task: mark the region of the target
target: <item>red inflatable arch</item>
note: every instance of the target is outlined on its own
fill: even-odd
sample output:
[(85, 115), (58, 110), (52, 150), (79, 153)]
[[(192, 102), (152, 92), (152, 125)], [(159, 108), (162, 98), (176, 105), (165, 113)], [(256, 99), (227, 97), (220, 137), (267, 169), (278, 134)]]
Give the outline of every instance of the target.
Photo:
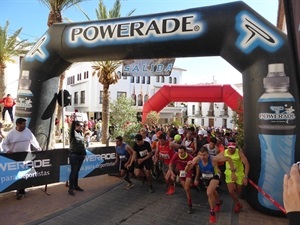
[(165, 85), (159, 90), (144, 104), (143, 109), (143, 115), (142, 120), (145, 121), (148, 114), (152, 111), (160, 112), (168, 103), (173, 102), (224, 102), (232, 109), (236, 111), (238, 110), (239, 102), (243, 97), (241, 95), (235, 88), (230, 85), (226, 84), (227, 85)]

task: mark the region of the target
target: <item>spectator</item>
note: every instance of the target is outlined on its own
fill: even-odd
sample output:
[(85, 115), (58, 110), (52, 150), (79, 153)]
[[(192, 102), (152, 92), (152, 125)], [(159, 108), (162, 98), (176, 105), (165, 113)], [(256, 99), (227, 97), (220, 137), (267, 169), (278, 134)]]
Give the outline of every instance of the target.
[[(16, 127), (9, 132), (3, 142), (2, 147), (4, 152), (8, 154), (10, 154), (18, 152), (31, 152), (31, 145), (32, 145), (39, 151), (41, 150), (40, 146), (32, 132), (27, 128), (26, 127), (26, 119), (22, 118), (18, 118), (16, 121)], [(19, 189), (17, 192), (17, 200), (19, 200), (25, 197), (25, 189), (23, 188), (24, 189)]]
[(2, 114), (2, 120), (5, 121), (5, 114), (7, 110), (11, 119), (12, 124), (14, 120), (13, 115), (13, 107), (16, 103), (14, 99), (12, 98), (10, 94), (7, 94), (7, 96), (1, 99), (0, 102), (4, 104), (4, 106)]
[(289, 176), (287, 173), (284, 177), (283, 184), (283, 199), (284, 205), (287, 215), (289, 221), (289, 225), (299, 225), (300, 217), (300, 162), (296, 163), (298, 164), (293, 164), (291, 168)]
[(75, 196), (75, 194), (74, 190), (79, 191), (84, 191), (83, 189), (78, 186), (78, 182), (79, 172), (83, 162), (85, 158), (86, 152), (84, 144), (83, 128), (83, 124), (79, 121), (73, 121), (72, 124), (70, 134), (70, 143), (69, 152), (70, 150), (69, 156), (71, 168), (71, 171), (69, 177), (69, 188), (68, 192), (70, 196)]

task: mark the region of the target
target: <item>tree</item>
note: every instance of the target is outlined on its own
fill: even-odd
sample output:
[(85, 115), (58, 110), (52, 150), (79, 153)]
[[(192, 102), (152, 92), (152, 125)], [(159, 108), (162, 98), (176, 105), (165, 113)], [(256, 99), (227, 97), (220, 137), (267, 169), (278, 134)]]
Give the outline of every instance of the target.
[(28, 40), (19, 40), (18, 37), (23, 29), (21, 28), (16, 31), (10, 36), (8, 35), (9, 21), (6, 21), (6, 23), (4, 27), (0, 27), (0, 98), (1, 98), (6, 94), (5, 91), (6, 87), (5, 86), (5, 73), (6, 63), (9, 62), (15, 62), (13, 58), (17, 56), (24, 55), (28, 52), (29, 48), (32, 44), (26, 41)]
[(111, 111), (111, 119), (110, 121), (115, 127), (113, 138), (114, 138), (118, 136), (121, 136), (125, 139), (123, 140), (129, 144), (130, 144), (133, 138), (132, 138), (140, 129), (142, 125), (137, 121), (136, 112), (135, 108), (132, 105), (132, 101), (134, 101), (130, 98), (126, 98), (125, 96), (122, 96), (118, 98), (113, 102), (112, 102), (110, 107)]
[[(103, 86), (103, 93), (102, 114), (102, 143), (105, 144), (108, 137), (109, 112), (109, 86), (118, 82), (118, 77), (115, 71), (122, 63), (122, 61), (98, 61), (93, 63), (92, 67), (94, 71), (93, 70), (92, 76), (97, 75), (99, 81)], [(121, 17), (120, 13), (121, 5), (121, 0), (116, 0), (112, 9), (107, 11), (106, 7), (103, 2), (103, 0), (99, 1), (98, 9), (96, 9), (96, 13), (98, 20), (117, 18)], [(133, 10), (127, 15), (129, 16), (136, 10)]]
[(145, 121), (144, 124), (146, 124), (150, 126), (157, 125), (159, 120), (159, 113), (155, 111), (151, 111), (147, 116)]
[(243, 101), (241, 98), (238, 103), (238, 108), (235, 115), (233, 117), (234, 124), (237, 126), (237, 131), (236, 142), (237, 146), (238, 146), (242, 149), (244, 149), (244, 120), (243, 115), (244, 117), (243, 108)]
[[(62, 15), (62, 11), (66, 9), (88, 0), (39, 0), (42, 4), (46, 5), (50, 11), (48, 17), (47, 23), (48, 27), (52, 26), (55, 23), (62, 23), (63, 21)], [(58, 90), (62, 90), (63, 88), (63, 84), (65, 77), (65, 72), (60, 75)], [(56, 117), (61, 119), (62, 111), (62, 107), (59, 107), (57, 103), (57, 113)], [(60, 128), (59, 123), (56, 127), (56, 134), (59, 134)]]

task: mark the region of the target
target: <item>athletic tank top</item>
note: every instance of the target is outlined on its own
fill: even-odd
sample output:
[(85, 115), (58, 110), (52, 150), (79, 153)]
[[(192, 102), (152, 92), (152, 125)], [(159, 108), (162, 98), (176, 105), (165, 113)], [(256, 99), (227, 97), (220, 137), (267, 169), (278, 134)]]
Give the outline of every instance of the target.
[(125, 161), (129, 159), (129, 154), (125, 148), (126, 147), (126, 143), (122, 143), (122, 145), (120, 146), (116, 146), (116, 150), (118, 155), (119, 155), (120, 160)]
[(158, 141), (158, 150), (160, 158), (162, 158), (164, 162), (164, 164), (169, 165), (171, 159), (175, 153), (173, 149), (170, 148), (170, 144), (169, 141), (165, 141), (167, 142), (163, 145), (161, 145)]
[(203, 165), (202, 160), (198, 161), (200, 162), (198, 163), (202, 174), (202, 178), (207, 179), (212, 179), (214, 175), (214, 167), (211, 161), (211, 159), (209, 156), (208, 161), (208, 162), (206, 166)]

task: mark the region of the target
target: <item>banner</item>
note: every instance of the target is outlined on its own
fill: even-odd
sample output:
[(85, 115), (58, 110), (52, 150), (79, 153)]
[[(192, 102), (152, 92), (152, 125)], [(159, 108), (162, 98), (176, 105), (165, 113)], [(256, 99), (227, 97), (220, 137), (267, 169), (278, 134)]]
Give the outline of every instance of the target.
[(175, 58), (166, 58), (162, 59), (151, 59), (131, 60), (123, 60), (123, 66), (122, 75), (125, 76), (170, 76), (175, 60)]
[[(68, 154), (69, 154), (68, 149), (57, 149), (53, 150), (38, 152), (23, 152), (11, 154), (0, 154), (0, 193), (35, 186), (37, 186), (66, 181), (69, 179), (70, 169)], [(116, 153), (114, 147), (99, 147), (95, 148), (87, 148), (86, 150), (87, 154), (80, 171), (79, 177), (82, 178), (118, 172), (118, 164), (116, 163)]]

